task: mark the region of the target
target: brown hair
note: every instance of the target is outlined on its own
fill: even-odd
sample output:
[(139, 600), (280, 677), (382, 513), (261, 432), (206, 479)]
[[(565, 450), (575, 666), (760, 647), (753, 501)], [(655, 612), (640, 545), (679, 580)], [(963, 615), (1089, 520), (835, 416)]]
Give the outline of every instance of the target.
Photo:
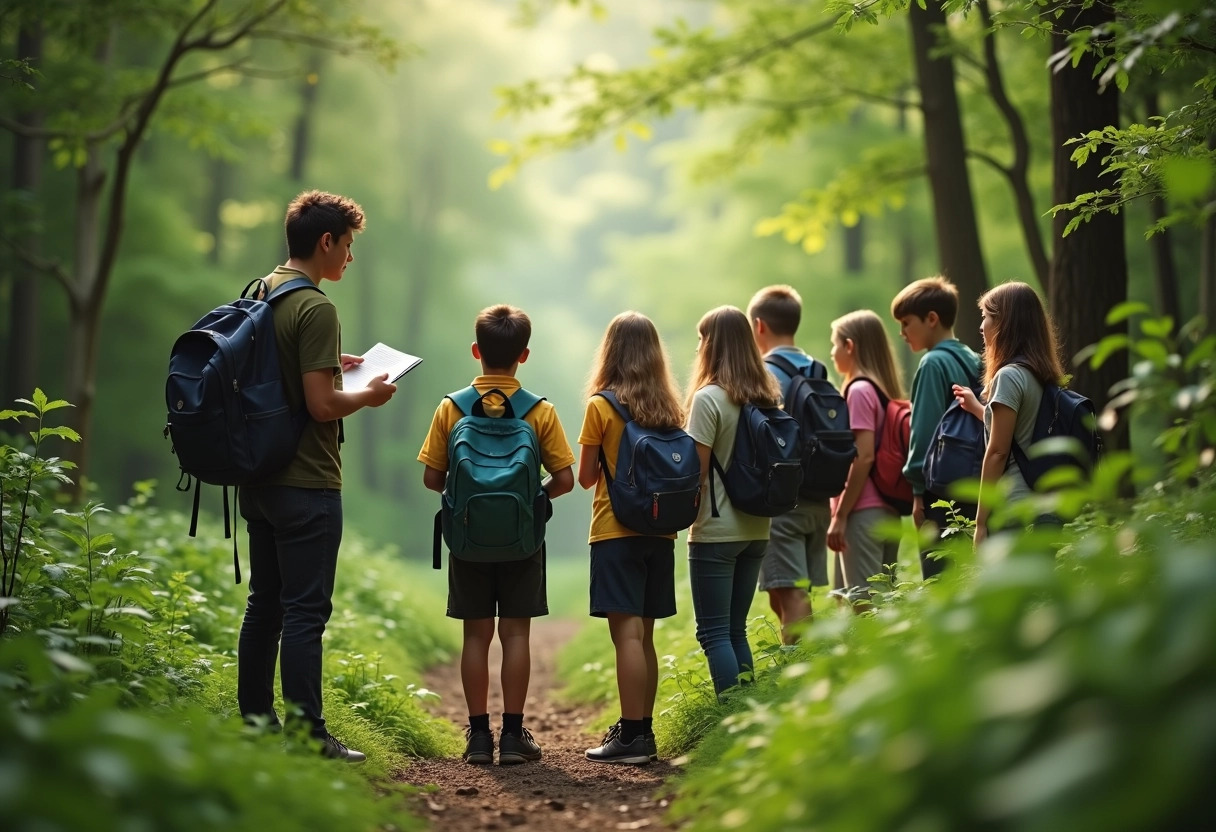
[(841, 317), (832, 322), (832, 338), (840, 348), (847, 339), (854, 343), (854, 366), (845, 383), (864, 376), (874, 383), (888, 399), (903, 399), (904, 395), (901, 379), (893, 355), (889, 339), (880, 317), (872, 310), (859, 310)]
[(289, 257), (303, 259), (311, 258), (316, 250), (316, 246), (325, 233), (330, 233), (336, 241), (348, 231), (361, 232), (365, 225), (365, 216), (362, 207), (349, 198), (316, 190), (301, 192), (287, 207), (284, 225)]
[(706, 313), (697, 325), (701, 341), (694, 364), (685, 404), (686, 409), (690, 409), (695, 392), (708, 384), (716, 384), (724, 390), (732, 402), (741, 405), (748, 402), (765, 407), (775, 406), (780, 400), (780, 389), (774, 376), (765, 368), (763, 359), (753, 339), (749, 321), (742, 311), (732, 306), (720, 306)]
[(794, 288), (788, 285), (773, 285), (760, 290), (755, 294), (748, 305), (747, 314), (748, 322), (758, 319), (763, 321), (776, 336), (791, 336), (795, 334), (800, 323), (802, 304), (800, 296)]
[(943, 276), (934, 276), (915, 281), (902, 289), (893, 300), (891, 306), (891, 314), (897, 320), (910, 316), (915, 316), (924, 320), (930, 312), (936, 312), (941, 325), (947, 329), (953, 328), (957, 317), (959, 302), (959, 295), (957, 287)]
[(493, 369), (507, 369), (514, 365), (528, 345), (531, 333), (530, 319), (521, 309), (505, 304), (484, 308), (478, 315), (475, 322), (475, 336), (484, 366)]
[(984, 326), (984, 338), (985, 392), (989, 388), (997, 371), (1018, 357), (1018, 363), (1026, 365), (1041, 384), (1063, 384), (1065, 372), (1054, 327), (1039, 296), (1032, 287), (1022, 282), (1010, 281), (991, 289), (980, 298), (978, 305), (986, 320)]
[(684, 414), (675, 382), (670, 371), (667, 354), (656, 328), (649, 318), (639, 313), (630, 311), (617, 315), (609, 324), (598, 348), (586, 391), (588, 398), (601, 390), (612, 390), (622, 404), (628, 407), (632, 417), (639, 425), (649, 428), (679, 427), (683, 424)]

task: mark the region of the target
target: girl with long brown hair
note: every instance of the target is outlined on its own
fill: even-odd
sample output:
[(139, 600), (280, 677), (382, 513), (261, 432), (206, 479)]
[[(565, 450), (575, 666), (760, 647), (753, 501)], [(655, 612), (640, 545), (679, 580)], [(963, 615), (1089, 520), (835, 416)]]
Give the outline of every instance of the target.
[[(1035, 290), (1024, 282), (1010, 281), (992, 289), (979, 298), (985, 369), (982, 403), (968, 387), (954, 386), (954, 394), (964, 408), (984, 421), (987, 440), (981, 475), (982, 483), (1004, 482), (1010, 501), (1021, 499), (1032, 493), (1010, 452), (1015, 441), (1023, 448), (1030, 448), (1035, 423), (1045, 384), (1062, 384), (1065, 373), (1053, 324)], [(975, 539), (977, 545), (987, 537), (991, 503), (981, 496), (977, 512)]]
[(585, 489), (595, 488), (589, 541), (591, 549), (590, 582), (591, 615), (607, 618), (615, 652), (621, 718), (608, 732), (600, 746), (586, 751), (587, 758), (596, 762), (645, 764), (657, 757), (652, 723), (658, 680), (658, 665), (653, 639), (654, 621), (676, 613), (674, 581), (674, 536), (645, 536), (623, 525), (614, 515), (608, 490), (608, 480), (618, 475), (615, 467), (626, 422), (609, 401), (597, 393), (609, 390), (637, 424), (649, 428), (679, 428), (685, 418), (664, 346), (654, 325), (645, 315), (627, 311), (612, 319), (598, 349), (587, 387), (588, 401), (580, 438), (579, 484)]
[[(746, 624), (769, 534), (770, 518), (751, 515), (735, 508), (722, 488), (713, 493), (703, 488), (699, 515), (689, 531), (690, 576), (697, 638), (705, 653), (716, 693), (721, 693), (752, 671), (753, 659), (747, 639)], [(725, 471), (730, 469), (742, 405), (748, 402), (763, 407), (775, 407), (781, 399), (777, 381), (766, 369), (745, 313), (733, 306), (722, 306), (705, 313), (698, 325), (699, 344), (686, 400), (688, 412), (686, 429), (696, 442), (703, 476), (710, 473), (711, 455)]]
[(871, 310), (858, 310), (833, 321), (831, 358), (844, 383), (845, 396), (858, 453), (854, 460), (841, 495), (832, 501), (832, 518), (828, 533), (828, 547), (836, 553), (835, 594), (847, 601), (858, 611), (865, 609), (872, 591), (871, 577), (894, 570), (898, 555), (898, 542), (883, 539), (878, 527), (899, 515), (885, 502), (870, 477), (876, 450), (875, 438), (883, 428), (885, 409), (882, 399), (903, 399), (903, 388), (886, 331), (879, 316)]

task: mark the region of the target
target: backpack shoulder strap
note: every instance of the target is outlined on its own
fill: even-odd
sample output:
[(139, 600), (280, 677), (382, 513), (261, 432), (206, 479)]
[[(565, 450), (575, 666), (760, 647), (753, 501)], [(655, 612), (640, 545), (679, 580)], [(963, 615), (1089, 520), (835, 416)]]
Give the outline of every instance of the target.
[(951, 350), (944, 350), (954, 361), (963, 370), (964, 376), (970, 386), (978, 386), (979, 379), (972, 374), (971, 370), (959, 356)]
[(624, 420), (627, 423), (633, 420), (628, 408), (621, 404), (614, 392), (607, 390), (603, 390), (592, 395), (604, 398)]
[(811, 358), (810, 373), (809, 377), (813, 379), (824, 380), (828, 380), (828, 374), (826, 366), (823, 362)]
[(276, 287), (263, 299), (268, 303), (280, 298), (294, 291), (307, 288), (320, 292), (319, 287), (313, 283), (313, 281), (305, 277), (299, 277), (283, 282)]
[(890, 400), (884, 393), (879, 385), (867, 377), (859, 376), (850, 381), (841, 392), (843, 397), (847, 398), (849, 389), (856, 383), (860, 381), (866, 381), (872, 386), (879, 399), (881, 408), (885, 411)]
[(798, 368), (787, 358), (781, 355), (775, 353), (771, 353), (764, 358), (765, 362), (780, 369), (787, 375), (792, 377), (802, 375)]
[(508, 397), (514, 417), (521, 420), (537, 405), (546, 398), (538, 396), (521, 387)]
[(472, 414), (474, 404), (483, 396), (471, 384), (470, 386), (446, 395), (445, 397), (453, 402), (453, 403), (463, 415), (467, 416)]

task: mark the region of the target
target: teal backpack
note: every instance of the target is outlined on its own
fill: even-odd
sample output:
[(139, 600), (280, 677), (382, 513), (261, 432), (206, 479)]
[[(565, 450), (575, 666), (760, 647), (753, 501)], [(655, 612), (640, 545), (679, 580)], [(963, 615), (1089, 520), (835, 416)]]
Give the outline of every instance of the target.
[[(442, 569), (440, 537), (445, 542), (454, 557), (473, 562), (507, 562), (525, 559), (542, 548), (549, 500), (541, 487), (541, 462), (538, 436), (523, 417), (543, 399), (521, 388), (509, 396), (496, 388), (483, 394), (471, 386), (447, 396), (463, 414), (449, 434), (447, 475), (440, 512), (436, 515), (433, 554), (433, 568)], [(486, 416), (484, 398), (493, 392), (505, 400), (502, 417)]]

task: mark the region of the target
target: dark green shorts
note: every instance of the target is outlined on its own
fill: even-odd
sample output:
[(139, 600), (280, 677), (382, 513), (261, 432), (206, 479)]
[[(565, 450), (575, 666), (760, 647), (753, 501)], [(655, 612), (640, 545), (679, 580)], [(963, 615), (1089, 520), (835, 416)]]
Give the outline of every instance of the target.
[(500, 617), (507, 618), (531, 618), (548, 615), (544, 548), (524, 560), (494, 563), (471, 562), (448, 556), (449, 593), (446, 613), (448, 617), (464, 620)]

